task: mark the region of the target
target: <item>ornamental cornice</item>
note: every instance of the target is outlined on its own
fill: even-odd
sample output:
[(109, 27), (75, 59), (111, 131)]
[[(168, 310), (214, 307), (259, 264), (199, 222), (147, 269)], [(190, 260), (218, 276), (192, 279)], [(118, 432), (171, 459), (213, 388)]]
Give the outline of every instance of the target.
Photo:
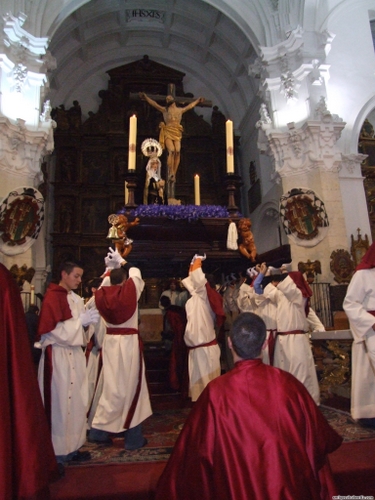
[(317, 168), (327, 171), (339, 171), (341, 167), (341, 161), (342, 157), (341, 152), (337, 149), (336, 144), (345, 125), (344, 121), (334, 121), (333, 116), (325, 116), (323, 120), (309, 121), (305, 122), (301, 128), (296, 128), (294, 123), (288, 123), (288, 131), (266, 130), (265, 134), (268, 141), (268, 152), (274, 159), (275, 172), (281, 177), (300, 174)]
[[(25, 125), (25, 121), (20, 119), (13, 123), (5, 117), (0, 117), (0, 171), (10, 173), (24, 177), (35, 177), (40, 171), (41, 158), (46, 154), (53, 150), (53, 120), (49, 120), (45, 122), (41, 122), (37, 130), (29, 130)], [(52, 136), (52, 146), (51, 143), (51, 134)]]
[(357, 153), (359, 154), (342, 154), (342, 167), (346, 169), (350, 174), (354, 174), (356, 170), (361, 176), (361, 166), (362, 162), (364, 162), (368, 156), (368, 155)]
[(268, 93), (274, 91), (280, 91), (285, 97), (287, 101), (297, 98), (299, 88), (303, 80), (310, 75), (312, 85), (322, 85), (325, 79), (329, 78), (329, 65), (325, 64), (326, 57), (330, 50), (334, 36), (327, 31), (321, 32), (314, 32), (304, 31), (300, 26), (288, 33), (285, 40), (271, 47), (260, 46), (260, 55), (249, 68), (249, 74), (259, 81), (259, 92), (263, 99), (269, 99)]
[(22, 27), (26, 19), (25, 15), (21, 13), (18, 17), (8, 14), (3, 17), (2, 35), (0, 38), (0, 50), (11, 62), (14, 66), (12, 76), (22, 86), (27, 76), (28, 72), (41, 73), (52, 69), (57, 66), (55, 60), (51, 61), (51, 56), (48, 54), (47, 49), (49, 42), (49, 38), (45, 37), (39, 38), (35, 37), (23, 29)]

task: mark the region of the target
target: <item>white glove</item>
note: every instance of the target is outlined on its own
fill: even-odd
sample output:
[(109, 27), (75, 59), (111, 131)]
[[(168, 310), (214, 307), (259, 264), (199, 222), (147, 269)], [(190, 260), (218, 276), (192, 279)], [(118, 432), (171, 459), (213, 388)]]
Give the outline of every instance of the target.
[(113, 251), (113, 248), (109, 247), (109, 251), (110, 250), (105, 258), (105, 264), (107, 268), (112, 269), (116, 269), (120, 268), (122, 264), (127, 262), (121, 257), (121, 256), (117, 249)]
[(282, 274), (291, 272), (292, 268), (292, 264), (290, 263), (288, 264), (283, 264), (280, 268), (280, 270)]
[(192, 259), (191, 264), (191, 265), (196, 261), (194, 260), (200, 259), (202, 261), (206, 259), (206, 254), (205, 254), (202, 256), (201, 256), (197, 254), (196, 253)]
[(272, 266), (270, 266), (269, 265), (268, 270), (271, 276), (272, 275), (277, 275), (281, 274), (280, 268), (276, 268)]
[(257, 276), (258, 274), (258, 272), (255, 267), (253, 267), (248, 269), (247, 268), (246, 274), (251, 278), (253, 278)]
[(95, 307), (94, 309), (90, 309), (86, 310), (80, 314), (80, 318), (83, 326), (85, 327), (92, 323), (97, 323), (99, 319), (99, 313)]

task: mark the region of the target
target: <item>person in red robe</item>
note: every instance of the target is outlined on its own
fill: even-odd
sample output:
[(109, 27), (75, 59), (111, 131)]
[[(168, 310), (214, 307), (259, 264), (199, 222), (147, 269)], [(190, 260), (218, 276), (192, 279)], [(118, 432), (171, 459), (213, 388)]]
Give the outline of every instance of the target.
[(13, 277), (6, 267), (0, 264), (0, 337), (1, 341), (0, 358), (0, 378), (1, 382), (0, 401), (0, 499), (39, 499), (44, 500), (50, 498), (48, 482), (58, 477), (57, 466), (48, 426), (33, 364), (24, 312), (19, 290)]
[(186, 500), (217, 500), (282, 499), (327, 500), (337, 493), (332, 477), (327, 456), (341, 445), (343, 439), (331, 428), (304, 386), (291, 374), (263, 363), (261, 359), (261, 351), (266, 338), (266, 326), (260, 317), (252, 313), (243, 313), (234, 321), (228, 342), (234, 357), (235, 365), (232, 370), (210, 382), (195, 404), (183, 428), (157, 486), (156, 500)]
[(184, 340), (184, 335), (187, 321), (186, 317), (186, 313), (184, 308), (176, 305), (172, 305), (169, 297), (164, 295), (160, 299), (160, 305), (164, 308), (163, 327), (163, 332), (162, 336), (171, 336), (171, 345), (169, 371), (169, 379), (170, 387), (176, 391), (180, 391), (183, 398), (188, 398), (188, 350)]

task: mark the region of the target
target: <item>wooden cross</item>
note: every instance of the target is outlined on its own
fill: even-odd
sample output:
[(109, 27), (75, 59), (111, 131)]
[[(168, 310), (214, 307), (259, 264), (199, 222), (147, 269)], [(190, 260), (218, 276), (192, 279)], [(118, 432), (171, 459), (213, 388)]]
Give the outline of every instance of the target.
[[(191, 97), (176, 96), (176, 86), (172, 83), (168, 83), (168, 93), (165, 95), (149, 95), (146, 91), (146, 95), (157, 102), (162, 102), (164, 105), (166, 102), (166, 98), (169, 94), (174, 98), (175, 102), (181, 105), (186, 105), (196, 100), (198, 97), (189, 98)], [(203, 107), (212, 107), (212, 101), (205, 100), (203, 103), (200, 103), (196, 106)], [(136, 100), (140, 99), (140, 98), (138, 93), (130, 93), (129, 96), (131, 100)]]

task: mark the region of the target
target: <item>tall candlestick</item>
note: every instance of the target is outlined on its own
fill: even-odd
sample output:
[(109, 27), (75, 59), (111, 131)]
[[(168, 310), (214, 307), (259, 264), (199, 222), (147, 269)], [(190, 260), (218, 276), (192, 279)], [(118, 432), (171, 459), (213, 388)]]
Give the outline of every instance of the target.
[(135, 170), (136, 166), (136, 145), (137, 123), (137, 119), (136, 115), (134, 115), (130, 117), (129, 124), (129, 143), (128, 166), (128, 170)]
[(227, 173), (234, 173), (234, 160), (233, 139), (233, 123), (231, 120), (227, 120), (226, 125), (226, 140), (227, 162)]
[(34, 305), (35, 303), (35, 287), (36, 286), (32, 285), (30, 287), (30, 305)]
[(194, 177), (194, 185), (195, 201), (195, 205), (200, 205), (200, 179), (199, 175), (196, 174)]
[(127, 184), (126, 180), (125, 182), (125, 206), (128, 203), (129, 195)]

